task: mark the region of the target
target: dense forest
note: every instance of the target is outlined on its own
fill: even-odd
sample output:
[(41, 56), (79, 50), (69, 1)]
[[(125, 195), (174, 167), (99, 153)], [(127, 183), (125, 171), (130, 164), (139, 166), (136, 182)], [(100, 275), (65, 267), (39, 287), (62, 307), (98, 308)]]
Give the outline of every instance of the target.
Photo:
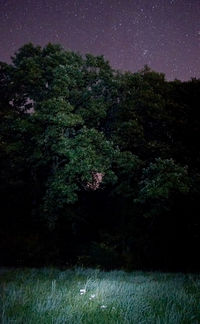
[(177, 80), (167, 81), (164, 74), (153, 71), (147, 66), (136, 73), (115, 71), (102, 56), (84, 55), (64, 50), (59, 44), (48, 44), (43, 48), (29, 43), (20, 48), (13, 56), (11, 65), (0, 61), (0, 206), (1, 210), (0, 227), (0, 265), (31, 266), (55, 265), (65, 267), (79, 265), (109, 269), (142, 269), (174, 271), (198, 271), (197, 262), (199, 254), (200, 234), (200, 145), (198, 134), (200, 130), (200, 79), (194, 78), (186, 82)]

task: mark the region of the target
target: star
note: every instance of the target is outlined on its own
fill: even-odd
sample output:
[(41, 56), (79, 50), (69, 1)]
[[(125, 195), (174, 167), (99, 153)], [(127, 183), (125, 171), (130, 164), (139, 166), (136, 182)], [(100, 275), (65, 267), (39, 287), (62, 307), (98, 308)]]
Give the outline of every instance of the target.
[(147, 56), (148, 51), (146, 48), (143, 52), (144, 57), (146, 54)]

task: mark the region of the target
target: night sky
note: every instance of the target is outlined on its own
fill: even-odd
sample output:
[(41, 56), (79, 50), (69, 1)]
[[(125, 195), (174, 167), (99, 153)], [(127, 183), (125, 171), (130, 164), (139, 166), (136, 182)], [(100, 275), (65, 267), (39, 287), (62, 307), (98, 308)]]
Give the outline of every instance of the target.
[(165, 73), (168, 80), (178, 79), (187, 80), (193, 77), (200, 78), (200, 0), (0, 0), (0, 61), (10, 62), (10, 56), (25, 43), (32, 42), (36, 45), (45, 45), (49, 42), (59, 43), (66, 49), (80, 52), (82, 54), (89, 53), (97, 55), (104, 55), (115, 69), (135, 71), (141, 70), (146, 63), (156, 71)]

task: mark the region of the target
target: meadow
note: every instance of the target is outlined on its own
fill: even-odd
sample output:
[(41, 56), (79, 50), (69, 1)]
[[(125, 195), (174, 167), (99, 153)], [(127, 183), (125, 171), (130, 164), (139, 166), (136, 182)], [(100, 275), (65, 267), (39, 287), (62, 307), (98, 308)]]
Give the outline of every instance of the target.
[(107, 324), (188, 324), (190, 323), (195, 324), (200, 323), (200, 275), (196, 274), (169, 273), (151, 272), (141, 272), (137, 271), (133, 272), (115, 271), (106, 272), (95, 269), (88, 269), (78, 268), (63, 270), (52, 268), (43, 268), (41, 269), (13, 269), (0, 272), (0, 322), (3, 324), (9, 324), (13, 323), (20, 324)]

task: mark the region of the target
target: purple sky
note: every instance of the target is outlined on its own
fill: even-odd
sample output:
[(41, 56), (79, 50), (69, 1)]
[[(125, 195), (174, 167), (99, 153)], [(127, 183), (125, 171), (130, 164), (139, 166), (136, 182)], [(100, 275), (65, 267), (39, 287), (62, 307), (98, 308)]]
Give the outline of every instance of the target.
[(137, 71), (147, 64), (154, 70), (165, 73), (167, 79), (172, 80), (176, 78), (184, 81), (194, 77), (200, 78), (200, 0), (0, 0), (0, 61), (10, 62), (10, 57), (20, 47), (26, 43), (30, 42), (44, 46), (49, 42), (61, 44), (64, 48), (82, 53), (103, 54), (115, 69)]

